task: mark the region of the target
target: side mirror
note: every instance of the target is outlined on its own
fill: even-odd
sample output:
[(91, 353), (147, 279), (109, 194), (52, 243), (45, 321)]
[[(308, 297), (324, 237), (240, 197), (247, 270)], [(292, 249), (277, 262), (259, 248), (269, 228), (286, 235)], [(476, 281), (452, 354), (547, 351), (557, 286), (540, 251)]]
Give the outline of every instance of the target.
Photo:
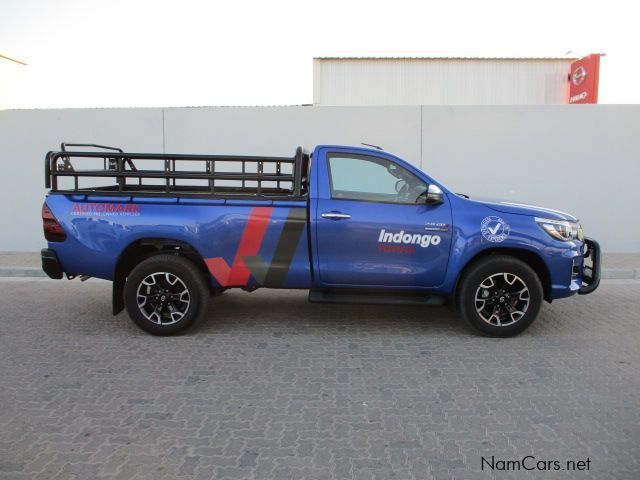
[(425, 203), (429, 205), (436, 205), (444, 203), (444, 195), (442, 190), (437, 186), (431, 183), (428, 187), (426, 194), (426, 199)]

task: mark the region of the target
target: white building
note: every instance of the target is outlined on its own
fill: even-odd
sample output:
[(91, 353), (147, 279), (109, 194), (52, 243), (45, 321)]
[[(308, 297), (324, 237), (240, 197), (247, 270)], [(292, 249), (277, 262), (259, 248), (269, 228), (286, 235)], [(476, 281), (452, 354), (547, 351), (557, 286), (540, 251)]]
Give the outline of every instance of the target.
[(541, 57), (469, 57), (431, 56), (417, 57), (318, 57), (314, 58), (313, 105), (330, 106), (400, 105), (551, 105), (568, 103), (570, 64), (578, 58), (574, 56)]

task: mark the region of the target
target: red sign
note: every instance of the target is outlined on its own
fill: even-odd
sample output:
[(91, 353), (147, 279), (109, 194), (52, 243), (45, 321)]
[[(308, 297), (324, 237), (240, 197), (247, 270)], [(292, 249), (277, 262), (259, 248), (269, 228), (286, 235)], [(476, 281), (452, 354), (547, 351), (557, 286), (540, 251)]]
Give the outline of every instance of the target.
[(571, 64), (571, 71), (569, 79), (570, 84), (569, 95), (569, 104), (597, 104), (600, 56), (599, 54), (591, 54), (576, 61)]

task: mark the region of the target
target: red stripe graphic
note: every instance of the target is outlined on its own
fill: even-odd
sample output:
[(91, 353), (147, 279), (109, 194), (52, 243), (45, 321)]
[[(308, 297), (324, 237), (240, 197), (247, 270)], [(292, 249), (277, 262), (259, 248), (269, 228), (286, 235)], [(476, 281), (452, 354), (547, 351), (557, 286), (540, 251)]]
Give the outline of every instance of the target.
[(246, 286), (250, 275), (250, 271), (242, 258), (244, 256), (254, 256), (258, 254), (267, 227), (274, 207), (255, 207), (251, 212), (240, 241), (232, 266), (230, 267), (224, 259), (220, 257), (205, 259), (205, 262), (210, 272), (222, 286), (226, 287), (233, 286)]

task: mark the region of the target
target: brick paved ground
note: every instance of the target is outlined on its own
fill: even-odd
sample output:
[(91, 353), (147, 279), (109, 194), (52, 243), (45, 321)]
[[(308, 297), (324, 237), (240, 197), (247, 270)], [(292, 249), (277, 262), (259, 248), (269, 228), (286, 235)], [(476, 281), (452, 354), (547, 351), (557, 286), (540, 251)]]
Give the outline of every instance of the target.
[[(0, 479), (71, 479), (124, 478), (147, 479), (213, 478), (342, 479), (520, 478), (637, 479), (640, 471), (640, 283), (605, 282), (595, 294), (546, 305), (538, 321), (522, 336), (504, 341), (474, 336), (445, 308), (308, 305), (304, 292), (227, 292), (211, 309), (209, 318), (186, 336), (156, 339), (137, 330), (124, 315), (110, 316), (110, 284), (93, 280), (88, 282), (3, 280), (0, 289)], [(591, 472), (539, 474), (480, 472), (481, 455), (512, 459), (534, 454), (538, 459), (591, 459)]]

